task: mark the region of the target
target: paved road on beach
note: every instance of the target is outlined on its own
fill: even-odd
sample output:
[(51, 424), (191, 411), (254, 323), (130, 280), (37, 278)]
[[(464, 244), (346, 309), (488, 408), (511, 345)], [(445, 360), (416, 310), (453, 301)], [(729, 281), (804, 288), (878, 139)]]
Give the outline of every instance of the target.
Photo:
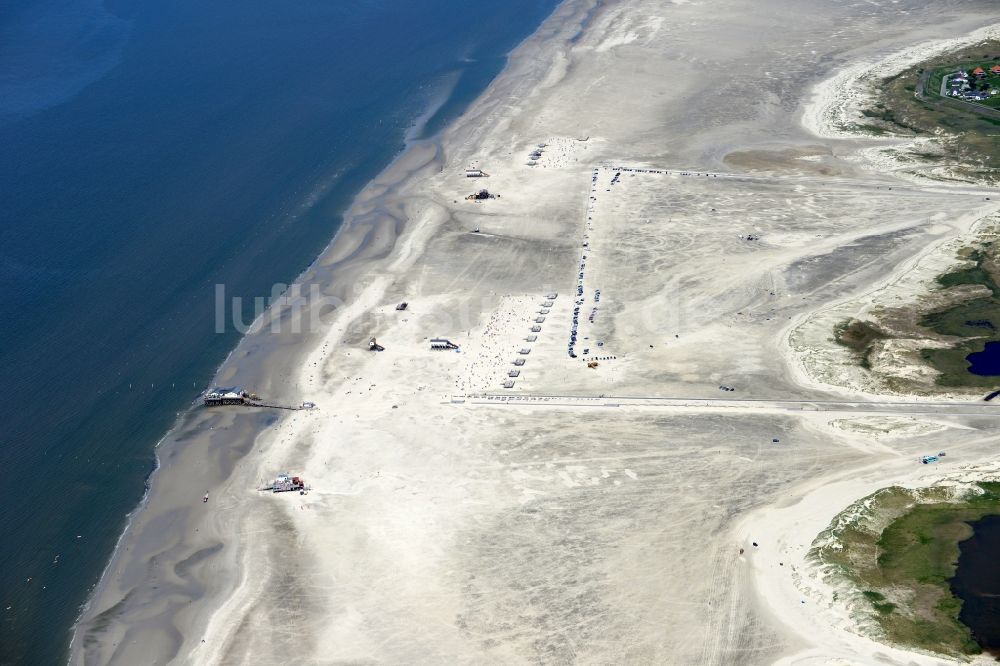
[(663, 409), (681, 411), (738, 411), (829, 412), (938, 415), (947, 416), (967, 415), (1000, 417), (1000, 403), (980, 401), (886, 401), (746, 399), (716, 398), (680, 398), (645, 396), (619, 396), (607, 395), (585, 396), (536, 394), (477, 394), (453, 397), (452, 402), (456, 404), (537, 408), (577, 408), (582, 407)]

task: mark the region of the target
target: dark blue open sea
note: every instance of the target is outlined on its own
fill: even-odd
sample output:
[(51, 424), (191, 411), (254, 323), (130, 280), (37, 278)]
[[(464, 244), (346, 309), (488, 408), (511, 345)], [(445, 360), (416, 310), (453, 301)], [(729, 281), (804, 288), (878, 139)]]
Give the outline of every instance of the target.
[(214, 334), (214, 284), (226, 283), (228, 295), (267, 296), (273, 283), (292, 281), (328, 243), (353, 195), (401, 150), (407, 129), (424, 110), (447, 96), (426, 127), (437, 130), (480, 93), (505, 64), (505, 55), (552, 12), (557, 0), (431, 0), (6, 0), (0, 4), (0, 381), (0, 472), (6, 480), (0, 514), (0, 663), (55, 664), (65, 659), (71, 624), (103, 568), (154, 464), (154, 446), (180, 411), (188, 407), (236, 341), (235, 334)]

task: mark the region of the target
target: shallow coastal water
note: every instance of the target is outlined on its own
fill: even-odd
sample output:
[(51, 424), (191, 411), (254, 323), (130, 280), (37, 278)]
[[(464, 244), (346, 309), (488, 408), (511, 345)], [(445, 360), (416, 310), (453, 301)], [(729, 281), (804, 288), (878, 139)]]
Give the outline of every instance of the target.
[(960, 543), (960, 553), (956, 572), (950, 583), (952, 590), (963, 602), (960, 618), (961, 622), (972, 629), (974, 638), (987, 652), (1000, 655), (1000, 570), (997, 566), (997, 556), (1000, 551), (1000, 515), (992, 515), (970, 524), (975, 532), (972, 537)]
[(232, 326), (215, 333), (215, 284), (224, 283), (230, 296), (269, 296), (274, 282), (291, 282), (327, 244), (352, 196), (397, 154), (418, 115), (440, 103), (424, 130), (439, 128), (482, 90), (503, 66), (506, 53), (537, 26), (555, 4), (554, 0), (518, 0), (486, 8), (449, 0), (429, 8), (402, 2), (327, 3), (233, 2), (219, 3), (73, 0), (66, 2), (20, 2), (0, 17), (2, 101), (0, 105), (0, 185), (5, 194), (0, 212), (0, 361), (4, 368), (6, 410), (0, 426), (0, 463), (8, 477), (22, 480), (0, 514), (0, 529), (15, 543), (0, 556), (0, 662), (56, 663), (65, 650), (69, 627), (108, 556), (154, 465), (153, 446), (181, 409), (187, 408), (240, 335)]

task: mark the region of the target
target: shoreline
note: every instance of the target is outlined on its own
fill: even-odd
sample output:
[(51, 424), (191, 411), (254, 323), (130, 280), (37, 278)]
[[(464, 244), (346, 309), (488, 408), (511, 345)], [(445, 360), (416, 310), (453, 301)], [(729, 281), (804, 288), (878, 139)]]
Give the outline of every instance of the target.
[[(760, 146), (807, 144), (809, 137), (786, 128), (778, 103), (746, 134), (747, 120), (719, 129), (669, 98), (648, 98), (638, 112), (605, 107), (587, 116), (587, 105), (647, 88), (662, 75), (652, 67), (614, 89), (617, 48), (637, 70), (678, 11), (700, 17), (696, 6), (636, 2), (626, 7), (566, 1), (509, 56), (507, 67), (436, 141), (415, 144), (358, 195), (342, 230), (299, 281), (326, 285), (323, 296), (348, 295), (332, 320), (306, 342), (255, 334), (244, 339), (219, 371), (219, 383), (241, 383), (293, 404), (315, 398), (320, 409), (272, 419), (267, 413), (190, 411), (159, 454), (166, 460), (149, 494), (162, 513), (139, 512), (132, 528), (142, 552), (115, 553), (93, 612), (84, 625), (104, 630), (92, 644), (85, 630), (73, 661), (130, 663), (141, 654), (198, 663), (238, 662), (288, 649), (356, 661), (514, 661), (617, 654), (633, 661), (673, 658), (722, 663), (738, 654), (753, 663), (813, 663), (827, 654), (807, 643), (841, 646), (841, 628), (780, 607), (801, 603), (769, 556), (736, 557), (736, 546), (800, 541), (831, 501), (902, 468), (905, 453), (829, 424), (829, 413), (791, 415), (762, 411), (742, 417), (739, 431), (711, 412), (646, 418), (617, 403), (608, 417), (580, 409), (510, 416), (491, 406), (456, 405), (455, 398), (492, 383), (522, 339), (515, 325), (534, 317), (539, 294), (561, 293), (543, 331), (566, 325), (581, 234), (592, 233), (590, 272), (620, 304), (621, 333), (596, 329), (618, 356), (582, 373), (562, 349), (563, 337), (540, 336), (526, 370), (515, 391), (566, 389), (580, 395), (630, 394), (628, 388), (713, 398), (735, 363), (742, 396), (822, 399), (830, 390), (802, 385), (782, 338), (783, 321), (861, 290), (871, 277), (899, 269), (924, 235), (896, 248), (883, 269), (862, 255), (841, 275), (846, 293), (826, 287), (826, 273), (799, 264), (848, 243), (865, 220), (825, 224), (841, 234), (822, 247), (770, 219), (779, 205), (812, 207), (814, 199), (792, 203), (781, 179), (839, 200), (862, 174), (820, 185)], [(617, 186), (605, 164), (720, 166), (734, 148), (753, 148), (770, 160), (779, 184), (695, 182), (673, 174), (660, 189), (645, 175)], [(784, 242), (753, 256), (705, 209), (652, 234), (624, 220), (662, 217), (685, 187), (690, 200), (725, 204)], [(491, 157), (489, 188), (503, 194), (502, 202), (458, 205), (459, 177), (444, 174), (479, 156)], [(662, 293), (648, 246), (674, 260), (663, 264), (687, 279), (687, 319), (660, 318)], [(254, 494), (263, 474), (294, 465), (317, 487), (308, 496), (269, 501)], [(859, 637), (844, 654), (918, 659)], [(432, 335), (461, 335), (462, 353), (446, 356), (425, 350)], [(611, 270), (619, 237), (631, 242), (637, 273)], [(685, 247), (711, 248), (729, 265), (686, 264)], [(217, 477), (208, 513), (192, 507), (191, 492)], [(527, 172), (521, 153), (545, 143), (547, 157)], [(749, 213), (731, 203), (748, 195), (773, 198)], [(376, 332), (389, 351), (367, 356), (362, 344)], [(261, 355), (284, 373), (263, 383)], [(591, 94), (595, 73), (608, 76), (607, 90)], [(390, 305), (411, 299), (411, 314), (396, 316)], [(935, 420), (965, 429), (962, 417), (944, 415)], [(788, 488), (809, 499), (789, 508)], [(209, 462), (193, 471), (197, 446)], [(685, 576), (661, 576), (665, 562)], [(862, 198), (841, 206), (848, 218)], [(707, 147), (689, 136), (711, 133)], [(795, 296), (772, 306), (781, 290)], [(262, 327), (282, 315), (267, 312)]]
[[(451, 121), (435, 137), (417, 138), (452, 93), (445, 94), (421, 114), (406, 132), (406, 145), (393, 161), (357, 194), (334, 237), (292, 284), (325, 284), (322, 295), (348, 305), (352, 302), (349, 287), (368, 265), (391, 257), (400, 238), (415, 231), (404, 227), (403, 220), (381, 210), (382, 203), (411, 180), (440, 166), (441, 141), (486, 97), (502, 77), (510, 76), (511, 62), (530, 43), (541, 41), (540, 33), (557, 31), (561, 27), (548, 24), (573, 22), (579, 15), (568, 8), (575, 5), (588, 6), (587, 16), (602, 5), (601, 0), (563, 0), (539, 27), (508, 55), (506, 66), (458, 118)], [(105, 637), (96, 654), (87, 625), (128, 622), (128, 618), (115, 608), (120, 604), (107, 604), (122, 592), (109, 589), (114, 572), (132, 567), (127, 561), (131, 548), (126, 542), (140, 538), (135, 532), (145, 529), (159, 491), (164, 491), (164, 458), (173, 459), (186, 453), (186, 468), (198, 464), (179, 442), (204, 436), (217, 427), (234, 428), (228, 440), (252, 438), (255, 443), (274, 423), (266, 414), (226, 413), (217, 418), (196, 403), (181, 415), (155, 446), (156, 464), (147, 481), (147, 489), (136, 508), (130, 514), (106, 566), (73, 624), (68, 663), (129, 661), (119, 646), (129, 638), (129, 630)], [(266, 381), (267, 366), (289, 373), (307, 357), (323, 333), (315, 330), (308, 340), (295, 339), (290, 352), (281, 338), (270, 340), (261, 331), (282, 314), (270, 308), (251, 324), (250, 330), (229, 353), (214, 373), (213, 385), (236, 382), (251, 385), (270, 398), (298, 403), (303, 397)], [(196, 617), (207, 617), (245, 573), (231, 554), (225, 563), (216, 562), (211, 571), (201, 571), (203, 580), (213, 579), (213, 588), (190, 601), (204, 605)], [(204, 518), (195, 517), (183, 528), (171, 528), (189, 538), (206, 526)], [(237, 539), (219, 528), (213, 554), (228, 542), (231, 548), (238, 545)], [(235, 460), (227, 473), (214, 474), (215, 486), (231, 484)], [(252, 355), (257, 357), (254, 366), (235, 368)], [(179, 612), (174, 617), (164, 616), (161, 621), (167, 626), (175, 622)], [(391, 220), (378, 220), (380, 212)], [(228, 449), (226, 441), (215, 446)], [(167, 659), (177, 658), (180, 653), (174, 652)], [(242, 452), (242, 459), (252, 448)]]
[[(187, 469), (198, 464), (188, 446), (177, 446), (182, 442), (188, 443), (191, 439), (211, 437), (209, 432), (217, 428), (234, 430), (221, 442), (213, 443), (216, 448), (230, 448), (237, 440), (256, 439), (277, 421), (266, 410), (208, 411), (197, 402), (178, 416), (174, 426), (156, 444), (156, 464), (139, 505), (130, 513), (109, 562), (80, 613), (72, 631), (69, 663), (83, 663), (88, 660), (79, 635), (82, 623), (93, 611), (102, 594), (116, 595), (107, 589), (113, 571), (129, 566), (123, 561), (128, 555), (121, 548), (141, 528), (145, 528), (158, 490), (163, 490), (164, 459), (187, 453)], [(391, 225), (365, 227), (352, 213), (363, 193), (388, 174), (412, 151), (435, 145), (433, 140), (413, 140), (391, 164), (358, 195), (345, 217), (345, 222), (327, 246), (292, 284), (300, 284), (304, 277), (326, 272), (332, 275), (340, 267), (346, 276), (356, 274), (363, 264), (379, 260), (392, 240), (388, 236), (378, 245), (372, 241), (372, 231), (391, 231)], [(212, 385), (232, 383), (236, 377), (247, 377), (238, 383), (279, 388), (279, 384), (268, 384), (266, 366), (293, 368), (298, 366), (297, 356), (306, 356), (311, 343), (302, 344), (306, 349), (287, 349), (287, 341), (273, 340), (272, 354), (279, 358), (260, 360), (259, 356), (268, 354), (269, 340), (260, 338), (261, 332), (279, 313), (269, 309), (252, 324), (248, 333), (230, 352), (215, 372)], [(268, 390), (268, 398), (297, 404), (302, 399), (297, 390)], [(213, 488), (232, 482), (233, 461), (224, 471), (209, 477)], [(187, 527), (173, 529), (180, 533), (180, 541), (205, 527), (204, 522), (195, 517)], [(231, 560), (226, 566), (218, 566), (210, 575), (217, 584), (221, 573), (240, 570)], [(257, 356), (258, 367), (241, 367), (238, 375), (233, 367), (250, 356)], [(122, 659), (116, 651), (108, 651), (101, 663)], [(191, 602), (213, 602), (206, 591), (202, 597), (192, 598)], [(238, 577), (232, 577), (220, 587), (233, 587)], [(346, 253), (337, 246), (337, 242), (354, 246)], [(433, 155), (430, 163), (417, 165), (417, 170), (433, 164)], [(182, 483), (197, 495), (196, 486)], [(111, 621), (121, 621), (122, 617), (112, 614)], [(226, 539), (220, 529), (220, 543)], [(352, 262), (360, 264), (352, 270)], [(241, 458), (250, 452), (244, 449)]]

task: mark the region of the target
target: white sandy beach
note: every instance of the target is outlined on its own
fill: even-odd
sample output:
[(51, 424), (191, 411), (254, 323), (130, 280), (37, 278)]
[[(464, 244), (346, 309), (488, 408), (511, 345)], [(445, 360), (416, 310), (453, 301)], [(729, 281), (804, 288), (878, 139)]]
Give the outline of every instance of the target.
[[(935, 250), (971, 233), (1000, 207), (982, 188), (902, 180), (862, 159), (873, 142), (830, 130), (831, 113), (853, 76), (927, 52), (920, 47), (1000, 21), (1000, 11), (983, 3), (906, 3), (794, 7), (781, 0), (741, 3), (567, 0), (512, 56), (505, 72), (438, 141), (415, 145), (357, 199), (349, 226), (301, 281), (320, 281), (331, 266), (346, 299), (287, 367), (275, 362), (263, 392), (316, 403), (318, 409), (245, 418), (216, 411), (177, 446), (95, 596), (78, 629), (72, 663), (248, 664), (294, 656), (299, 663), (942, 664), (948, 660), (885, 645), (865, 633), (862, 620), (807, 563), (807, 549), (838, 512), (879, 487), (996, 472), (997, 417), (975, 395), (889, 396), (831, 381), (804, 355), (828, 353), (821, 329), (794, 337), (807, 322), (903, 283)], [(225, 471), (205, 508), (183, 495), (206, 481), (167, 483), (198, 464), (199, 451)], [(306, 495), (261, 493), (255, 489), (285, 470), (304, 476), (312, 489)], [(237, 376), (263, 343), (249, 338), (222, 370), (223, 379)], [(948, 461), (931, 469), (916, 462), (919, 454), (948, 448)], [(456, 342), (459, 351), (431, 351), (435, 336)], [(482, 187), (500, 197), (475, 203), (464, 198)], [(579, 307), (578, 335), (570, 348), (574, 307)], [(465, 178), (472, 163), (490, 176)], [(386, 351), (366, 351), (373, 335)], [(769, 18), (801, 11), (794, 22)]]

